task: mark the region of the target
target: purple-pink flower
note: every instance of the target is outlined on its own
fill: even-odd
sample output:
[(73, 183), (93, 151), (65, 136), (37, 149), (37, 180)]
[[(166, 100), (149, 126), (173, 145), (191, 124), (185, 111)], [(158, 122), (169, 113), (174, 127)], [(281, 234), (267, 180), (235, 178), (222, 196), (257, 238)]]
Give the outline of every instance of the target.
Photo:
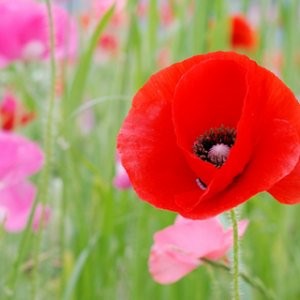
[[(50, 56), (50, 47), (49, 38), (50, 30), (46, 6), (45, 3), (32, 0), (20, 0), (16, 1), (6, 0), (0, 0), (0, 67), (3, 67), (12, 62), (18, 60), (23, 60), (44, 59)], [(56, 5), (53, 5), (53, 17), (55, 32), (55, 51), (57, 58), (74, 57), (76, 52), (77, 42), (77, 36), (75, 23), (64, 9)]]
[[(25, 228), (31, 211), (36, 192), (35, 186), (29, 182), (27, 178), (40, 170), (43, 164), (43, 153), (37, 144), (13, 133), (5, 132), (0, 132), (0, 222), (8, 232), (16, 232)], [(34, 214), (33, 227), (36, 230), (41, 222), (44, 223), (49, 217), (50, 213), (49, 208), (45, 207), (39, 206)], [(41, 213), (42, 210), (46, 213)]]
[(118, 153), (116, 156), (116, 162), (115, 167), (116, 171), (115, 176), (113, 180), (113, 185), (118, 189), (126, 189), (131, 188), (131, 183), (127, 173), (121, 162)]
[[(188, 219), (178, 216), (174, 224), (162, 230), (155, 233), (154, 238), (154, 244), (151, 249), (149, 260), (149, 271), (155, 281), (161, 284), (169, 284), (177, 281), (195, 269), (202, 264), (202, 259), (218, 260), (224, 256), (233, 244), (232, 232), (232, 228), (225, 230), (217, 217), (201, 220), (194, 220)], [(239, 236), (243, 235), (249, 222), (243, 219), (239, 224)]]

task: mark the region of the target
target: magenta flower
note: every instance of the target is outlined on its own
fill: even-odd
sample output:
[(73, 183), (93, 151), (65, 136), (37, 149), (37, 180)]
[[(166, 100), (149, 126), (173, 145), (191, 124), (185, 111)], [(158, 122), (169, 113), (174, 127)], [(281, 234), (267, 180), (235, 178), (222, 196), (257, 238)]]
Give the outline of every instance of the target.
[[(16, 232), (24, 229), (31, 211), (36, 191), (35, 187), (27, 181), (27, 177), (37, 172), (42, 167), (43, 161), (43, 154), (40, 148), (34, 143), (24, 138), (14, 134), (0, 131), (0, 220), (6, 230), (10, 232)], [(42, 214), (38, 211), (42, 208), (38, 208), (34, 217), (33, 227), (37, 229), (42, 216), (47, 216), (46, 214)], [(49, 211), (49, 207), (43, 210)]]
[[(223, 257), (233, 244), (232, 233), (232, 228), (225, 230), (219, 220), (215, 217), (203, 220), (194, 220), (188, 219), (178, 216), (174, 224), (162, 230), (155, 233), (154, 238), (154, 244), (152, 247), (149, 259), (149, 270), (154, 280), (161, 284), (169, 284), (177, 281), (195, 269), (202, 264), (201, 258), (213, 260), (217, 260)], [(239, 236), (243, 235), (249, 222), (244, 220), (239, 223)]]
[(29, 176), (37, 172), (42, 167), (43, 161), (43, 155), (41, 149), (34, 143), (22, 137), (15, 134), (0, 131), (0, 188), (2, 189), (5, 187), (11, 186), (24, 180)]
[[(4, 227), (6, 231), (11, 232), (18, 232), (23, 230), (26, 226), (32, 207), (36, 193), (36, 189), (33, 184), (23, 181), (19, 183), (5, 188), (0, 190), (0, 222), (4, 223)], [(36, 209), (33, 219), (32, 227), (34, 231), (36, 231), (48, 223), (51, 215), (51, 209), (47, 206), (43, 206), (39, 204)]]
[(113, 185), (118, 189), (126, 189), (131, 188), (131, 183), (127, 173), (121, 162), (118, 154), (117, 153), (116, 160), (116, 172), (115, 176), (113, 180)]
[[(44, 3), (40, 3), (33, 0), (20, 0), (16, 1), (6, 0), (0, 0), (0, 68), (16, 60), (21, 60), (44, 59), (48, 57), (50, 52), (49, 41), (49, 35), (50, 31), (46, 7)], [(75, 24), (71, 19), (66, 11), (63, 8), (53, 5), (53, 13), (55, 32), (55, 48), (57, 58), (73, 57), (76, 53), (77, 37)]]

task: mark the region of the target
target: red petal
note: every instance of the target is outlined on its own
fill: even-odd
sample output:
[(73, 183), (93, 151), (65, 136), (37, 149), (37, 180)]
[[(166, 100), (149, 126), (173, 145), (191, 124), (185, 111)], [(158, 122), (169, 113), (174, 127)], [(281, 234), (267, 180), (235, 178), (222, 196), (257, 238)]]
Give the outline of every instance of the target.
[[(267, 70), (258, 66), (244, 57), (238, 56), (237, 58), (232, 55), (232, 59), (236, 59), (247, 67), (247, 80), (249, 83), (248, 90), (242, 114), (238, 124), (237, 137), (236, 141), (225, 164), (215, 175), (205, 194), (197, 202), (193, 199), (192, 201), (187, 201), (184, 197), (188, 195), (182, 195), (176, 198), (176, 204), (187, 212), (191, 211), (203, 201), (207, 198), (213, 198), (218, 196), (222, 199), (221, 192), (226, 194), (226, 189), (239, 185), (235, 178), (242, 176), (245, 171), (249, 170), (249, 166), (244, 170), (245, 166), (251, 164), (255, 155), (259, 155), (257, 149), (263, 149), (260, 145), (259, 139), (268, 139), (267, 135), (271, 134), (264, 129), (271, 126), (276, 119), (287, 120), (293, 128), (293, 131), (297, 130), (300, 137), (300, 129), (299, 122), (300, 108), (296, 99), (292, 93), (280, 80)], [(290, 152), (291, 157), (296, 162), (298, 158), (298, 152), (290, 151), (289, 148), (298, 147), (298, 142), (294, 143), (293, 139), (289, 140), (284, 137), (279, 137), (273, 144), (279, 143), (286, 147), (286, 152)], [(245, 198), (242, 199), (244, 192), (236, 190), (237, 196), (242, 197), (234, 206), (230, 200), (228, 204), (224, 203), (219, 207), (233, 207), (245, 201), (256, 193), (250, 194)], [(281, 179), (282, 173), (277, 173), (275, 168), (272, 175), (266, 173), (266, 179), (259, 177), (263, 183), (270, 176), (278, 176), (277, 181)], [(260, 174), (260, 169), (258, 164), (255, 174)], [(271, 144), (265, 144), (265, 147), (272, 148)], [(266, 185), (265, 190), (272, 186)], [(218, 213), (225, 211), (222, 208)], [(274, 185), (277, 180), (273, 180)], [(276, 159), (275, 155), (272, 159)], [(273, 130), (272, 127), (269, 131)]]
[(242, 16), (237, 15), (232, 17), (231, 22), (232, 29), (231, 38), (231, 43), (232, 47), (236, 48), (237, 47), (250, 49), (254, 47), (256, 43), (256, 39), (255, 34), (247, 20)]
[[(205, 61), (197, 65), (186, 73), (178, 83), (176, 90), (173, 109), (175, 130), (179, 146), (181, 146), (192, 168), (204, 182), (208, 185), (217, 170), (214, 166), (201, 160), (192, 153), (192, 147), (197, 138), (212, 128), (217, 128), (223, 125), (227, 127), (236, 128), (240, 118), (245, 96), (247, 91), (246, 79), (245, 77), (246, 69), (233, 60), (229, 59), (225, 60), (219, 59), (217, 55), (217, 59)], [(247, 60), (248, 64), (253, 64), (253, 61)]]
[(299, 203), (300, 201), (300, 164), (299, 161), (295, 169), (287, 176), (277, 183), (269, 190), (268, 191), (272, 196), (280, 202), (286, 204), (292, 204)]
[(211, 196), (209, 189), (197, 205), (192, 211), (184, 213), (184, 216), (192, 218), (206, 218), (218, 214), (234, 207), (244, 202), (256, 194), (269, 189), (277, 182), (289, 174), (295, 167), (298, 162), (300, 153), (300, 146), (298, 133), (288, 122), (281, 120), (274, 120), (269, 126), (261, 135), (261, 139), (253, 153), (251, 161), (246, 167), (242, 173), (235, 177), (231, 184), (224, 190)]
[(118, 138), (118, 149), (122, 163), (128, 174), (133, 186), (140, 197), (159, 207), (172, 210), (179, 210), (174, 201), (174, 195), (188, 191), (197, 194), (197, 199), (201, 193), (195, 181), (197, 176), (191, 171), (177, 145), (172, 120), (172, 103), (175, 90), (177, 83), (184, 73), (196, 64), (209, 57), (207, 54), (202, 56), (197, 56), (171, 66), (153, 75), (150, 79), (136, 95), (133, 101), (133, 105), (120, 131)]
[[(268, 190), (291, 172), (299, 161), (300, 112), (299, 105), (291, 92), (279, 79), (244, 56), (232, 53), (210, 53), (212, 54), (195, 57), (174, 65), (154, 75), (136, 95), (132, 108), (121, 130), (118, 140), (118, 147), (123, 165), (127, 171), (134, 187), (140, 197), (159, 207), (176, 211), (190, 218), (202, 218), (214, 215), (236, 206), (261, 191)], [(235, 100), (222, 95), (231, 109), (222, 112), (213, 96), (217, 108), (210, 106), (206, 99), (197, 107), (197, 98), (188, 99), (186, 104), (179, 98), (180, 88), (176, 91), (176, 100), (181, 102), (180, 108), (172, 109), (175, 90), (182, 76), (197, 69), (200, 63), (206, 66), (216, 67), (215, 60), (222, 66), (231, 65), (227, 74), (239, 83), (234, 91), (234, 84), (228, 83), (232, 90), (220, 80), (217, 69), (212, 72), (207, 68), (207, 76), (214, 81), (213, 72), (214, 72), (219, 87), (232, 95)], [(237, 139), (224, 166), (217, 171), (201, 162), (194, 163), (189, 145), (195, 136), (194, 127), (204, 130), (210, 126), (217, 127), (215, 118), (228, 122), (227, 126), (237, 126)], [(194, 180), (200, 175), (211, 180), (210, 184), (205, 192), (198, 188)], [(193, 110), (186, 108), (187, 104), (197, 108), (206, 109), (208, 117), (200, 110), (205, 122), (201, 118), (198, 124)], [(240, 86), (246, 83), (241, 79), (243, 72), (238, 72), (239, 66), (235, 67), (235, 63), (247, 69), (246, 77), (247, 89), (244, 95)], [(181, 95), (194, 97), (199, 87), (191, 86), (192, 91), (188, 90)], [(181, 148), (178, 148), (177, 139), (174, 131), (173, 114), (176, 131)], [(203, 87), (206, 95), (218, 95)], [(242, 97), (240, 106), (233, 107), (239, 97)], [(226, 80), (225, 67), (220, 70)], [(212, 90), (214, 87), (210, 80), (206, 79)], [(181, 115), (179, 122), (176, 116)], [(185, 155), (181, 154), (183, 148)]]

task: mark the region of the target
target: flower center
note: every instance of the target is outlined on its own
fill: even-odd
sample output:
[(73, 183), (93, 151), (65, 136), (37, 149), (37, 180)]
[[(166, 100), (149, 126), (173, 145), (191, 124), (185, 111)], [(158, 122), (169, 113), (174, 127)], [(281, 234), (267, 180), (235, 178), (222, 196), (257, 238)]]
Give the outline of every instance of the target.
[(221, 167), (225, 162), (230, 152), (231, 147), (233, 146), (236, 138), (236, 129), (222, 126), (218, 128), (213, 128), (209, 130), (197, 138), (193, 145), (193, 153), (197, 155), (201, 159), (208, 162), (213, 164), (217, 167)]

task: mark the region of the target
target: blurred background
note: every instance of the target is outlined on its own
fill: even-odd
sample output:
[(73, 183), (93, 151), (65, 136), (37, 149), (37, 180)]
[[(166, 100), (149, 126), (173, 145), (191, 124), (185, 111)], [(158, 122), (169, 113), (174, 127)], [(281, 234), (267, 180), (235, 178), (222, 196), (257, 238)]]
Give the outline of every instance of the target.
[[(1, 242), (0, 271), (0, 299), (106, 299), (132, 300), (195, 299), (230, 299), (231, 275), (227, 271), (205, 264), (175, 284), (162, 286), (153, 280), (148, 272), (148, 259), (155, 232), (173, 223), (176, 214), (153, 208), (136, 196), (120, 163), (115, 149), (117, 134), (135, 93), (153, 73), (173, 63), (194, 55), (218, 50), (233, 51), (245, 54), (276, 74), (298, 95), (300, 91), (300, 2), (296, 0), (261, 1), (249, 0), (236, 1), (216, 0), (58, 0), (54, 1), (16, 0), (0, 0), (0, 125), (5, 134), (21, 136), (38, 144), (44, 153), (45, 163), (30, 179), (37, 192), (24, 205), (21, 225), (14, 227), (8, 226), (8, 207), (0, 198)], [(276, 299), (300, 300), (299, 276), (300, 272), (300, 206), (281, 206), (267, 194), (261, 194), (239, 208), (240, 217), (249, 219), (249, 226), (241, 242), (242, 269), (262, 281), (267, 288), (273, 291)], [(242, 299), (266, 299), (264, 295), (247, 283), (242, 281)], [(5, 181), (0, 171), (0, 186)], [(48, 21), (50, 5), (52, 21)], [(52, 47), (49, 41), (53, 31)], [(15, 199), (18, 212), (20, 203)], [(228, 223), (226, 213), (222, 219)]]

